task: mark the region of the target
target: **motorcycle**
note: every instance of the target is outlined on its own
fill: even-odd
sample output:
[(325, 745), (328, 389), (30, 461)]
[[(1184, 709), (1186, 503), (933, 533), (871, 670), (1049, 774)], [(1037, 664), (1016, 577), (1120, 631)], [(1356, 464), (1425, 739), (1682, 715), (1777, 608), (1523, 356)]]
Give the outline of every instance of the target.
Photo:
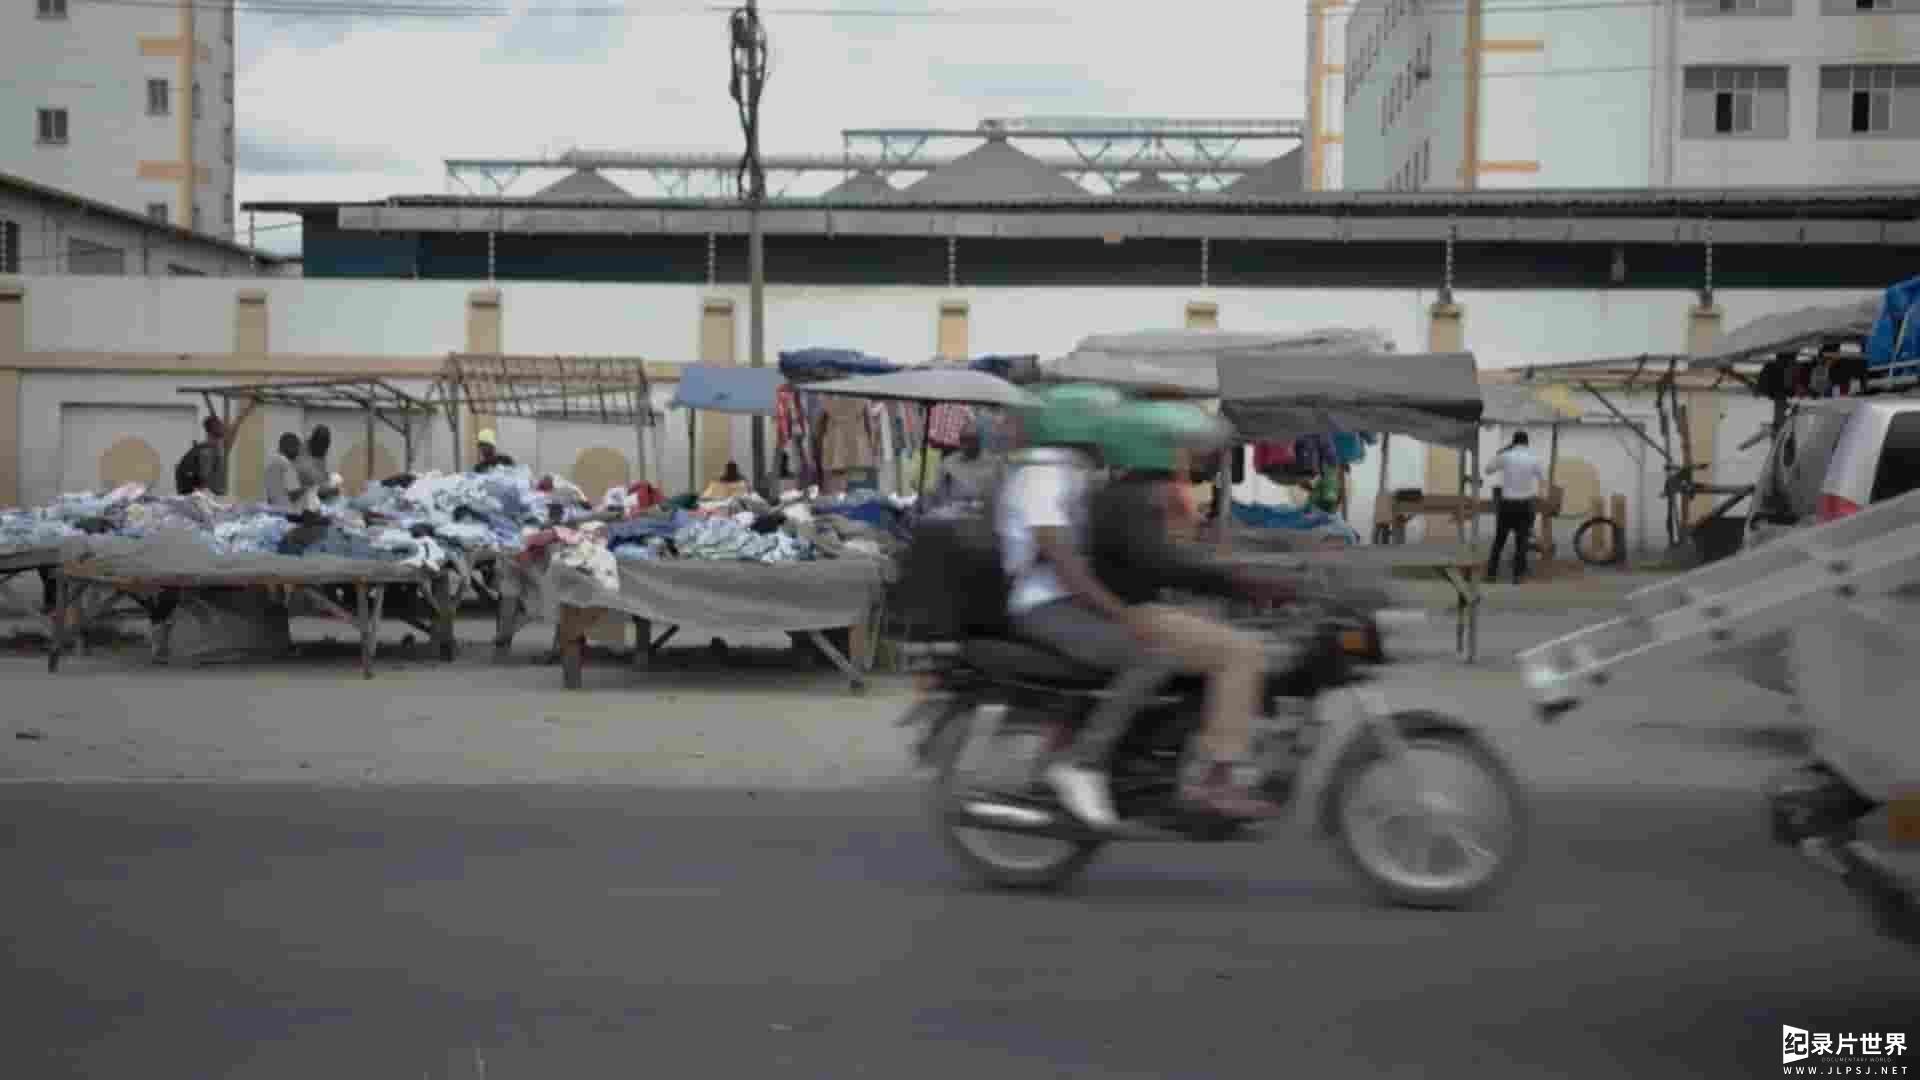
[[(1233, 621), (1270, 641), (1268, 711), (1256, 730), (1256, 760), (1264, 796), (1286, 807), (1293, 824), (1326, 836), (1347, 868), (1389, 903), (1419, 908), (1454, 909), (1482, 903), (1504, 887), (1522, 858), (1528, 823), (1522, 786), (1497, 750), (1461, 720), (1429, 710), (1392, 711), (1372, 683), (1387, 659), (1376, 620), (1330, 596), (1303, 597), (1289, 608)], [(1066, 744), (1107, 696), (1112, 674), (1084, 668), (1040, 646), (1004, 638), (970, 638), (951, 648), (929, 678), (928, 693), (901, 722), (923, 728), (914, 753), (931, 778), (928, 800), (934, 827), (958, 862), (992, 887), (1054, 890), (1073, 880), (1112, 842), (1214, 842), (1258, 840), (1264, 826), (1191, 809), (1179, 797), (1179, 763), (1203, 719), (1204, 680), (1178, 676), (1139, 702), (1109, 764), (1111, 794), (1122, 828), (1105, 832), (1082, 822), (1060, 804), (1040, 775), (1047, 753)], [(1012, 769), (1004, 775), (977, 781), (968, 770), (975, 755)], [(1018, 850), (1025, 841), (1038, 846), (1037, 854)]]

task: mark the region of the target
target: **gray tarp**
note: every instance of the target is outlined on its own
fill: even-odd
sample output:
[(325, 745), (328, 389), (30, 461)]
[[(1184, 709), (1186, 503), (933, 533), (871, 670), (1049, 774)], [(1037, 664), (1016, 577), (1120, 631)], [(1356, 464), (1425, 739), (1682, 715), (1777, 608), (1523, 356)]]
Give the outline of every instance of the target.
[(1223, 414), (1234, 424), (1241, 438), (1255, 441), (1337, 430), (1405, 435), (1429, 443), (1460, 447), (1476, 446), (1484, 406), (1472, 353), (1409, 354), (1356, 352), (1331, 342), (1322, 347), (1230, 353), (1219, 358), (1219, 377)]
[(1768, 359), (1773, 353), (1794, 351), (1829, 340), (1865, 339), (1881, 311), (1882, 299), (1874, 297), (1849, 305), (1806, 308), (1771, 314), (1744, 325), (1723, 338), (1711, 353), (1694, 359), (1693, 366), (1712, 368)]
[(938, 404), (945, 403), (1008, 407), (1017, 407), (1034, 404), (1035, 397), (1004, 379), (986, 372), (955, 368), (929, 368), (874, 375), (863, 375), (803, 385), (806, 392), (864, 398)]
[(1124, 387), (1177, 391), (1192, 397), (1212, 398), (1220, 395), (1218, 364), (1221, 357), (1248, 351), (1263, 353), (1335, 349), (1343, 353), (1387, 352), (1393, 347), (1390, 336), (1378, 330), (1322, 329), (1286, 334), (1184, 329), (1087, 336), (1069, 355), (1040, 363), (1042, 377), (1054, 381), (1096, 381)]
[(611, 610), (664, 624), (692, 626), (722, 632), (790, 632), (833, 629), (864, 623), (881, 602), (890, 563), (880, 558), (847, 558), (776, 564), (694, 560), (621, 563), (621, 589), (617, 592), (602, 589), (581, 571), (554, 563), (548, 570), (540, 587), (528, 599), (530, 609), (550, 618), (555, 604)]

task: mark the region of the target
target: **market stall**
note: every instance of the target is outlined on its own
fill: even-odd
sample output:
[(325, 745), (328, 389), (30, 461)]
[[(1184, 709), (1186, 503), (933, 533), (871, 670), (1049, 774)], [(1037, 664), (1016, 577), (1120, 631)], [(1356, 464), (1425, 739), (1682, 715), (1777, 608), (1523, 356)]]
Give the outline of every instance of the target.
[[(1142, 396), (1208, 400), (1220, 398), (1219, 361), (1235, 355), (1276, 356), (1300, 351), (1331, 350), (1345, 354), (1392, 352), (1392, 339), (1384, 331), (1323, 327), (1292, 334), (1194, 329), (1153, 330), (1088, 336), (1065, 356), (1042, 360), (1031, 370), (1032, 379), (1043, 382), (1093, 381)], [(1290, 484), (1314, 474), (1323, 465), (1340, 470), (1343, 506), (1345, 469), (1362, 458), (1373, 434), (1330, 430), (1298, 432), (1284, 440), (1246, 440), (1253, 448), (1237, 447), (1222, 459), (1216, 480), (1214, 515), (1227, 542), (1285, 551), (1330, 544), (1350, 545), (1362, 538), (1341, 516), (1307, 507), (1273, 506), (1233, 500), (1234, 456), (1244, 455)]]
[[(1280, 439), (1317, 431), (1371, 431), (1408, 436), (1430, 444), (1468, 449), (1477, 444), (1484, 406), (1472, 354), (1406, 354), (1349, 350), (1340, 342), (1320, 339), (1231, 352), (1218, 359), (1218, 381), (1222, 412), (1244, 439)], [(1408, 569), (1430, 570), (1450, 585), (1456, 594), (1456, 645), (1470, 663), (1477, 657), (1480, 590), (1476, 575), (1485, 557), (1466, 546), (1378, 546), (1252, 556), (1261, 563), (1379, 573)]]

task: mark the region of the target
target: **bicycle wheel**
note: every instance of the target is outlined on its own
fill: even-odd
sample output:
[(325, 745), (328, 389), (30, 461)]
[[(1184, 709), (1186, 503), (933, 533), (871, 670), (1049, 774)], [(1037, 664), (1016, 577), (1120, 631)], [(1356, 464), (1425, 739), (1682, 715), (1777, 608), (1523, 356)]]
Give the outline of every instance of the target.
[(1600, 566), (1611, 565), (1619, 561), (1620, 531), (1612, 520), (1604, 517), (1595, 517), (1583, 522), (1577, 529), (1572, 538), (1572, 545), (1576, 555), (1583, 564), (1590, 566)]

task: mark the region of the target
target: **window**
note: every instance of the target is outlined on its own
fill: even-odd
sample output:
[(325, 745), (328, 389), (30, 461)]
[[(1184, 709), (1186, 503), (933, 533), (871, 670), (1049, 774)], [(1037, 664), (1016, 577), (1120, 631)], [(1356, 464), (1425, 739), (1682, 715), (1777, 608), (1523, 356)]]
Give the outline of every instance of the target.
[(230, 71), (223, 74), (223, 96), (225, 102), (232, 103), (235, 99), (235, 81), (233, 73)]
[(149, 219), (163, 224), (170, 222), (170, 210), (168, 204), (163, 202), (148, 203), (146, 209)]
[(69, 273), (79, 275), (121, 276), (125, 274), (125, 252), (119, 249), (78, 238), (70, 238), (68, 242), (67, 259)]
[(1795, 0), (1686, 0), (1686, 11), (1689, 16), (1700, 17), (1731, 16), (1791, 16)]
[(226, 161), (233, 162), (235, 154), (235, 137), (233, 125), (226, 125), (224, 132), (224, 153)]
[(37, 138), (41, 144), (62, 145), (68, 143), (68, 111), (64, 108), (39, 108), (37, 112)]
[(1782, 138), (1788, 134), (1788, 94), (1786, 67), (1689, 67), (1684, 76), (1683, 136), (1693, 138), (1738, 137)]
[(1821, 70), (1818, 134), (1821, 138), (1887, 137), (1894, 138), (1920, 138), (1920, 65), (1830, 66)]
[(67, 0), (37, 0), (37, 16), (42, 19), (61, 20), (68, 18), (68, 9)]
[(1920, 0), (1822, 0), (1821, 9), (1825, 15), (1845, 16), (1896, 13), (1920, 13)]
[(229, 0), (223, 11), (223, 31), (225, 40), (230, 42), (234, 40), (235, 34), (235, 5), (233, 0)]
[(198, 81), (194, 81), (192, 88), (192, 116), (197, 120), (202, 114), (202, 98), (201, 85)]
[(1870, 500), (1876, 504), (1920, 488), (1920, 412), (1907, 411), (1894, 415), (1884, 438), (1874, 484)]
[(21, 265), (20, 236), (20, 227), (17, 222), (0, 220), (0, 273), (19, 274)]
[(147, 110), (148, 116), (163, 117), (169, 115), (171, 110), (170, 93), (170, 85), (166, 79), (148, 79), (146, 85)]

